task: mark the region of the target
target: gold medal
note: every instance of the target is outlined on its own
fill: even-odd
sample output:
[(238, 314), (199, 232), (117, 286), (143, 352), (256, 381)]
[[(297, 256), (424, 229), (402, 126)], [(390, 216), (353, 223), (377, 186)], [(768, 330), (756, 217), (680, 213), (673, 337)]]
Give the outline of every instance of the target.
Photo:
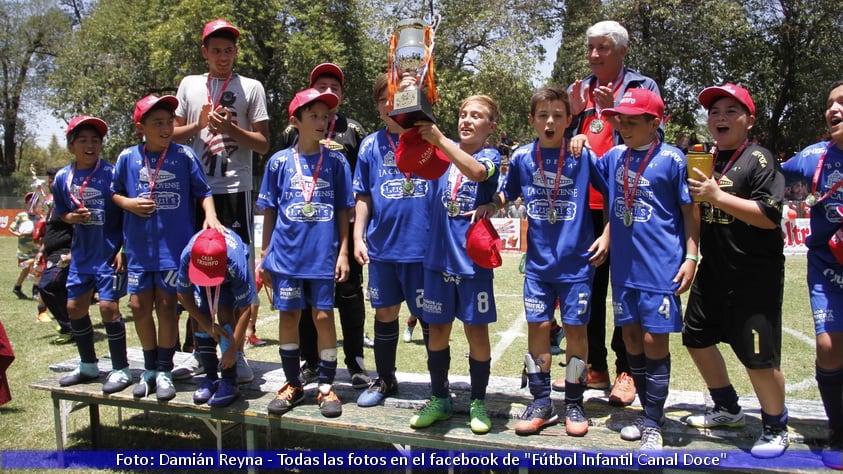
[(447, 205), (447, 212), (449, 216), (454, 217), (459, 215), (460, 211), (459, 204), (455, 201), (450, 201)]
[(819, 194), (817, 193), (810, 193), (812, 194), (808, 194), (805, 198), (804, 201), (807, 206), (812, 207), (817, 204), (817, 203), (819, 199)]
[(305, 203), (305, 204), (302, 208), (302, 214), (307, 217), (312, 217), (315, 213), (315, 207), (310, 203)]
[(596, 118), (591, 121), (589, 128), (591, 132), (597, 134), (603, 131), (605, 125), (603, 120), (599, 118)]
[(548, 222), (551, 224), (555, 224), (557, 221), (557, 213), (556, 209), (549, 209), (547, 214)]
[(402, 186), (402, 190), (404, 194), (410, 196), (408, 195), (414, 194), (413, 193), (415, 189), (415, 184), (412, 180), (408, 179), (403, 182)]
[(633, 216), (631, 211), (629, 210), (624, 210), (622, 218), (623, 218), (623, 222), (626, 227), (631, 227), (633, 223)]

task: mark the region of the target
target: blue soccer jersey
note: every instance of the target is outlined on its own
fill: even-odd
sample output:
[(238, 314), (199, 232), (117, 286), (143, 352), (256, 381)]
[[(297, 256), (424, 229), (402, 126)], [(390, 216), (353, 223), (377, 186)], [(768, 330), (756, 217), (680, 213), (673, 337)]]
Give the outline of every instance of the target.
[[(507, 202), (513, 201), (519, 196), (523, 196), (529, 224), (527, 235), (527, 251), (525, 272), (528, 277), (539, 281), (569, 283), (590, 281), (595, 271), (588, 261), (589, 255), (588, 249), (594, 242), (594, 232), (588, 202), (588, 190), (595, 156), (585, 148), (579, 160), (567, 153), (560, 157), (560, 149), (538, 148), (538, 140), (517, 149), (512, 156), (502, 190)], [(542, 161), (541, 168), (538, 161), (540, 156)], [(553, 201), (553, 211), (549, 205)]]
[(124, 212), (123, 225), (124, 245), (129, 272), (146, 272), (178, 269), (181, 252), (194, 233), (195, 211), (195, 200), (211, 196), (211, 190), (206, 181), (197, 157), (191, 148), (171, 142), (158, 170), (160, 153), (145, 152), (145, 146), (141, 144), (124, 149), (118, 158), (112, 188), (115, 193), (131, 198), (150, 198), (150, 175), (154, 178), (153, 198), (157, 207), (151, 217), (145, 218), (130, 212)]
[(413, 175), (407, 176), (398, 169), (392, 144), (397, 145), (399, 139), (397, 133), (388, 137), (385, 128), (366, 137), (361, 144), (356, 168), (354, 173), (353, 190), (355, 194), (369, 196), (371, 200), (371, 208), (366, 235), (369, 258), (374, 261), (401, 263), (423, 262), (424, 257), (428, 250), (429, 204), (431, 193), (431, 182)]
[(73, 257), (69, 266), (74, 272), (84, 274), (97, 274), (107, 271), (102, 267), (109, 267), (123, 241), (122, 230), (122, 210), (113, 202), (111, 186), (114, 174), (114, 166), (104, 160), (100, 159), (94, 167), (82, 170), (76, 169), (74, 164), (64, 167), (56, 174), (51, 191), (54, 199), (55, 213), (60, 216), (73, 211), (83, 206), (91, 212), (91, 219), (88, 223), (74, 225), (73, 238), (71, 248)]
[[(838, 207), (843, 205), (843, 185), (811, 208), (810, 219), (810, 233), (806, 239), (808, 250), (808, 281), (830, 283), (829, 288), (835, 288), (843, 293), (843, 266), (836, 260), (829, 247), (829, 240), (843, 225), (843, 217), (838, 211)], [(790, 177), (796, 177), (808, 181), (809, 191), (813, 190), (814, 175), (821, 158), (825, 155), (816, 186), (816, 193), (822, 198), (837, 184), (843, 181), (843, 151), (836, 145), (829, 146), (829, 142), (821, 142), (808, 146), (782, 165), (782, 170)]]
[[(255, 295), (255, 288), (252, 282), (251, 269), (248, 263), (249, 248), (235, 232), (227, 228), (224, 233), (227, 251), (227, 266), (225, 278), (221, 286), (220, 301), (233, 301), (232, 306), (236, 308), (242, 308), (250, 306), (251, 302)], [(207, 299), (205, 291), (191, 283), (189, 277), (189, 268), (193, 246), (197, 237), (201, 231), (191, 237), (181, 254), (177, 285), (177, 292), (184, 294), (196, 294), (202, 299)]]
[[(353, 207), (354, 203), (351, 188), (351, 177), (348, 163), (341, 153), (323, 148), (323, 160), (312, 196), (311, 207), (307, 209), (302, 186), (311, 186), (321, 154), (301, 155), (292, 147), (273, 154), (267, 164), (257, 204), (262, 208), (275, 210), (277, 214), (275, 225), (263, 263), (264, 269), (288, 278), (309, 279), (334, 279), (339, 243), (338, 225), (348, 225), (336, 222), (336, 211)], [(296, 169), (301, 169), (302, 177)], [(297, 168), (296, 159), (300, 160)]]
[[(465, 248), (467, 231), (471, 224), (471, 216), (465, 214), (474, 210), (480, 205), (491, 202), (493, 195), (497, 192), (500, 173), (500, 154), (495, 148), (483, 148), (472, 155), (493, 175), (483, 182), (471, 181), (461, 173), (455, 165), (451, 164), (444, 175), (432, 182), (432, 200), (430, 214), (431, 223), (430, 230), (430, 245), (424, 261), (424, 269), (437, 271), (468, 278), (493, 279), (493, 270), (477, 266), (467, 254)], [(456, 203), (454, 216), (449, 215), (449, 207), (453, 207), (452, 202)]]
[[(672, 281), (684, 259), (686, 239), (682, 206), (693, 202), (688, 190), (685, 156), (678, 148), (659, 142), (648, 164), (641, 165), (649, 150), (632, 150), (628, 167), (626, 166), (628, 146), (622, 145), (612, 148), (596, 164), (600, 179), (606, 181), (600, 184), (608, 201), (610, 225), (611, 256), (610, 265), (613, 286), (619, 288), (623, 287), (659, 293), (673, 293), (680, 285)], [(630, 216), (625, 221), (624, 216), (627, 210), (625, 194), (633, 200)], [(628, 176), (624, 176), (625, 168)]]

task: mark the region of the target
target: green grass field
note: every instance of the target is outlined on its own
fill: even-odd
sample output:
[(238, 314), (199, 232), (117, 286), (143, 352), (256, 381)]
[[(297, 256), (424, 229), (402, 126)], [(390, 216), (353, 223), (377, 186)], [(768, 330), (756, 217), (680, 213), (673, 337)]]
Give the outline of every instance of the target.
[[(18, 357), (7, 372), (14, 400), (0, 409), (0, 450), (31, 449), (55, 449), (52, 402), (47, 392), (28, 389), (29, 383), (51, 375), (49, 364), (78, 356), (74, 345), (52, 346), (49, 341), (55, 336), (55, 325), (36, 321), (36, 301), (20, 301), (11, 292), (18, 271), (15, 258), (15, 238), (2, 238), (0, 242), (0, 316)], [(810, 314), (805, 281), (805, 257), (788, 257), (784, 303), (784, 327), (782, 364), (788, 386), (788, 398), (819, 399), (814, 376), (813, 324)], [(522, 277), (517, 270), (520, 255), (506, 254), (503, 267), (496, 271), (495, 283), (499, 316), (491, 330), (494, 358), (492, 362), (492, 375), (515, 377), (519, 375), (526, 346), (526, 325), (523, 320)], [(198, 424), (175, 420), (162, 420), (160, 416), (135, 417), (128, 421), (131, 430), (116, 428), (116, 409), (105, 407), (101, 410), (107, 447), (133, 449), (162, 447), (179, 448), (213, 447), (213, 438)], [(681, 343), (679, 334), (672, 337), (672, 389), (701, 391), (706, 388)], [(269, 343), (265, 346), (247, 349), (247, 358), (255, 360), (279, 361), (277, 339), (277, 316), (266, 303), (265, 296), (258, 323), (258, 335)], [(399, 343), (398, 371), (426, 373), (426, 359), (419, 329), (412, 344)], [(452, 374), (468, 374), (467, 360), (457, 355), (468, 353), (465, 338), (457, 322), (452, 337)], [(89, 448), (86, 415), (70, 416), (68, 448)], [(733, 382), (740, 395), (751, 395), (752, 391), (743, 369), (727, 347), (720, 347), (731, 370)], [(96, 309), (92, 308), (96, 332), (97, 355), (107, 354), (107, 342)], [(128, 322), (127, 331), (129, 347), (140, 347), (124, 300), (122, 306)], [(374, 364), (371, 349), (366, 349), (367, 366), (373, 374)], [(367, 309), (367, 333), (372, 336), (372, 309)], [(554, 377), (562, 377), (563, 369), (554, 364)], [(408, 314), (405, 310), (401, 317), (402, 327)], [(30, 283), (23, 288), (28, 294)]]

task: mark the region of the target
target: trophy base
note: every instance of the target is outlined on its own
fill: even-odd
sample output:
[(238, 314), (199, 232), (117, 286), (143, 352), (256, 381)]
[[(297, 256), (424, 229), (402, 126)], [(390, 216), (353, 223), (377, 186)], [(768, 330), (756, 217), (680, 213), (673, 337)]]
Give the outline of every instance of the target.
[(415, 123), (419, 121), (427, 121), (435, 123), (435, 117), (432, 111), (432, 106), (423, 92), (417, 88), (396, 93), (393, 100), (394, 108), (388, 115), (400, 125), (403, 129), (413, 128)]

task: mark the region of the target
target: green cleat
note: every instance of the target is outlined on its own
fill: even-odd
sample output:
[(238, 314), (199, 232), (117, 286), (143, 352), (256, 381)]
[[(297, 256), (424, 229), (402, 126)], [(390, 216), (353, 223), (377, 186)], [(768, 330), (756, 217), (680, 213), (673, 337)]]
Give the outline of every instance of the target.
[(478, 434), (487, 434), (491, 429), (491, 421), (486, 411), (485, 400), (475, 399), (471, 401), (470, 408), (470, 427), (473, 433)]
[(431, 398), (425, 406), (416, 414), (410, 419), (410, 426), (413, 428), (424, 428), (429, 426), (438, 421), (449, 419), (453, 415), (451, 405), (450, 398), (440, 398), (432, 395)]

